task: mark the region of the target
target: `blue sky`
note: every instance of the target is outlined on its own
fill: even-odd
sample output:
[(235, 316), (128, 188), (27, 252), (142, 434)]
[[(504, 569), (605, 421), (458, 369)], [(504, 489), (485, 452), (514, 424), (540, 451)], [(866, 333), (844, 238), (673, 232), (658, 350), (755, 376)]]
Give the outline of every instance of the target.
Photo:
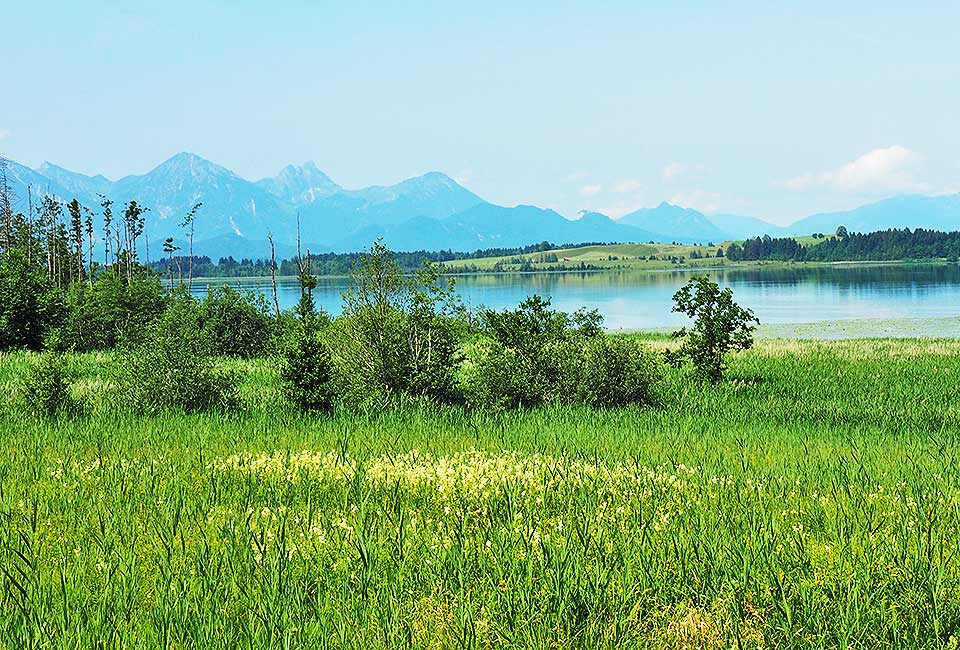
[(572, 217), (583, 208), (616, 215), (665, 200), (712, 212), (733, 212), (785, 223), (812, 212), (841, 209), (900, 193), (960, 191), (960, 3), (952, 2), (739, 2), (547, 2), (421, 3), (194, 1), (169, 0), (163, 3), (5, 0), (0, 16), (5, 24), (3, 48), (5, 100), (0, 103), (0, 152), (32, 167), (47, 159), (68, 168), (113, 177), (146, 171), (177, 151), (193, 151), (252, 179), (272, 175), (287, 163), (312, 160), (345, 187), (390, 183), (430, 170), (444, 171), (488, 200), (508, 205), (532, 202)]

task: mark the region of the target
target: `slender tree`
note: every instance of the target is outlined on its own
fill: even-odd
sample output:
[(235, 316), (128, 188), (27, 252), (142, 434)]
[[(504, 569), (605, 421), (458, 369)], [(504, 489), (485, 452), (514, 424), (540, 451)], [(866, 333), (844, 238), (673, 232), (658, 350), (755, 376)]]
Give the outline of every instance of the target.
[[(168, 254), (168, 271), (171, 291), (173, 287), (173, 254), (181, 248), (175, 245), (173, 236), (166, 238), (163, 245), (163, 252)], [(178, 270), (180, 265), (178, 260)]]
[(127, 244), (126, 249), (126, 267), (128, 284), (132, 279), (133, 266), (137, 263), (137, 241), (144, 231), (145, 225), (145, 213), (149, 211), (149, 208), (145, 208), (134, 200), (130, 200), (124, 211), (125, 240)]
[(9, 182), (7, 173), (8, 161), (0, 155), (0, 220), (2, 220), (2, 242), (4, 251), (8, 251), (12, 248), (13, 242), (13, 208), (16, 201), (16, 196), (14, 191)]
[(268, 232), (268, 240), (270, 245), (271, 261), (271, 278), (273, 301), (276, 316), (279, 317), (280, 313), (278, 298), (276, 276), (276, 269), (277, 269), (275, 253), (274, 238), (272, 232)]
[(68, 210), (71, 218), (70, 225), (70, 242), (73, 248), (74, 262), (71, 266), (71, 281), (73, 281), (73, 270), (76, 269), (76, 281), (82, 282), (84, 278), (84, 237), (82, 208), (78, 200), (75, 198), (68, 203)]
[(104, 195), (100, 194), (101, 204), (103, 212), (104, 242), (105, 246), (104, 255), (104, 268), (110, 266), (110, 259), (112, 236), (113, 235), (112, 226), (113, 215), (112, 210), (112, 201)]
[(180, 226), (188, 228), (188, 253), (189, 257), (188, 264), (188, 290), (192, 290), (193, 264), (193, 244), (195, 228), (195, 221), (198, 209), (204, 204), (201, 202), (196, 202), (186, 216)]
[(88, 280), (91, 286), (93, 282), (94, 261), (93, 257), (94, 237), (93, 212), (85, 206), (83, 207), (84, 215), (84, 228), (88, 243), (88, 255), (87, 259), (89, 266)]

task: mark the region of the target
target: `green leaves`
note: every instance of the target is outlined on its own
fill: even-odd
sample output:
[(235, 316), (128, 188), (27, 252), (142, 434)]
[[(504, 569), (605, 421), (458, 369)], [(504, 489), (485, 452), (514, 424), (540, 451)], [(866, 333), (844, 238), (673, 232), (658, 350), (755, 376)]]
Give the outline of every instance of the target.
[(673, 295), (674, 306), (672, 311), (685, 313), (696, 321), (691, 329), (682, 328), (673, 333), (675, 337), (685, 339), (679, 350), (668, 355), (668, 360), (676, 363), (685, 358), (690, 360), (701, 375), (712, 382), (720, 382), (726, 368), (724, 357), (728, 352), (749, 349), (753, 343), (752, 333), (759, 321), (751, 310), (742, 308), (733, 301), (731, 288), (722, 289), (705, 275), (693, 278)]

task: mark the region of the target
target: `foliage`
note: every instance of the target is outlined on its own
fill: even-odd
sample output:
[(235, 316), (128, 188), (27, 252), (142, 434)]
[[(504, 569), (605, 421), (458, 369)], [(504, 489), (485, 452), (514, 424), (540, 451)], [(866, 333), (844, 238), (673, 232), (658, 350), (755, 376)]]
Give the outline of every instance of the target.
[(64, 350), (89, 351), (111, 349), (123, 339), (129, 343), (139, 340), (144, 334), (149, 325), (163, 312), (167, 301), (159, 277), (140, 271), (133, 271), (129, 280), (111, 270), (97, 274), (91, 283), (73, 283), (67, 291), (65, 316), (60, 327), (54, 332), (50, 343), (54, 348)]
[(197, 306), (189, 297), (181, 293), (173, 298), (164, 313), (148, 327), (141, 341), (128, 345), (121, 350), (117, 371), (121, 399), (135, 410), (153, 413), (167, 409), (181, 410), (187, 412), (230, 409), (236, 404), (236, 375), (218, 367), (213, 357), (210, 341), (201, 331), (200, 316)]
[(569, 383), (576, 387), (575, 401), (597, 408), (635, 405), (653, 405), (656, 401), (655, 387), (660, 378), (661, 371), (659, 362), (638, 340), (618, 336), (601, 335), (587, 338), (573, 359), (574, 364), (570, 370), (574, 380)]
[(333, 370), (329, 348), (323, 332), (330, 322), (323, 316), (308, 315), (294, 323), (281, 348), (280, 363), (280, 375), (283, 393), (287, 400), (303, 412), (327, 412), (332, 410), (334, 405)]
[[(0, 645), (11, 648), (59, 647), (317, 648), (476, 647), (680, 648), (949, 647), (960, 616), (960, 516), (957, 510), (960, 414), (955, 397), (960, 364), (960, 340), (764, 341), (730, 360), (732, 381), (691, 387), (687, 373), (666, 367), (662, 408), (611, 411), (561, 405), (488, 416), (448, 407), (307, 418), (272, 405), (277, 373), (273, 363), (227, 360), (244, 373), (244, 409), (237, 414), (92, 415), (90, 419), (56, 419), (39, 425), (27, 412), (0, 412), (0, 568)], [(79, 374), (73, 390), (97, 383), (109, 354), (69, 355)], [(8, 394), (30, 356), (17, 353), (0, 356), (0, 384)], [(670, 346), (668, 338), (644, 339), (646, 345)]]
[(956, 258), (960, 255), (960, 232), (942, 232), (919, 228), (913, 229), (893, 229), (868, 233), (849, 232), (841, 226), (835, 234), (828, 237), (817, 233), (813, 234), (818, 243), (806, 247), (793, 238), (772, 238), (768, 236), (747, 239), (741, 244), (733, 243), (728, 246), (726, 256), (733, 261), (754, 261), (758, 260), (827, 262), (842, 261), (885, 261), (919, 259)]
[(17, 249), (0, 256), (0, 350), (26, 349), (39, 351), (49, 330), (57, 324), (63, 312), (62, 299), (47, 275), (35, 264), (29, 263), (25, 254)]
[(406, 277), (383, 243), (377, 242), (367, 255), (361, 257), (351, 277), (352, 285), (344, 295), (344, 310), (331, 329), (334, 360), (339, 382), (350, 403), (379, 404), (398, 396), (448, 401), (453, 398), (455, 369), (459, 361), (458, 342), (459, 326), (455, 318), (458, 304), (451, 279), (441, 280), (437, 267), (427, 265), (414, 275)]
[(578, 310), (572, 314), (550, 309), (550, 299), (535, 295), (526, 299), (514, 310), (483, 310), (480, 315), (483, 334), (488, 339), (469, 348), (467, 363), (460, 377), (461, 386), (468, 402), (492, 408), (525, 407), (568, 399), (576, 393), (576, 387), (564, 384), (570, 374), (564, 370), (577, 363), (569, 361), (571, 355), (576, 356), (587, 340), (600, 336), (602, 319), (597, 311)]
[(674, 312), (681, 312), (696, 320), (691, 329), (682, 328), (674, 333), (674, 337), (686, 339), (673, 357), (676, 362), (683, 358), (689, 358), (701, 376), (712, 382), (720, 381), (726, 368), (724, 357), (728, 352), (749, 349), (753, 344), (752, 333), (759, 321), (749, 309), (742, 308), (733, 301), (733, 294), (730, 288), (721, 289), (705, 275), (693, 278), (683, 287), (674, 294)]
[(260, 293), (250, 291), (242, 293), (225, 284), (209, 289), (206, 295), (199, 305), (200, 326), (204, 335), (209, 341), (211, 352), (216, 355), (248, 358), (266, 355), (273, 344), (275, 323), (265, 297)]
[(70, 395), (70, 374), (67, 369), (64, 358), (58, 353), (44, 352), (36, 357), (28, 367), (22, 378), (21, 395), (27, 408), (34, 413), (47, 417), (51, 417), (76, 410), (77, 405)]

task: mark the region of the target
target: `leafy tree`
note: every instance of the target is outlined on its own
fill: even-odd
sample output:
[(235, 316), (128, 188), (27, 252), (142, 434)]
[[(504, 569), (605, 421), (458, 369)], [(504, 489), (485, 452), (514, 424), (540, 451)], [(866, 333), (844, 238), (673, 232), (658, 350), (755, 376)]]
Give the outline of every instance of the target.
[(221, 356), (248, 358), (265, 355), (273, 342), (273, 322), (268, 305), (262, 294), (250, 291), (242, 293), (226, 285), (222, 285), (209, 290), (199, 305), (200, 326), (204, 335), (208, 340), (212, 353)]
[(47, 273), (35, 264), (29, 264), (25, 252), (15, 249), (0, 256), (0, 350), (23, 349), (40, 350), (48, 331), (57, 324), (63, 312), (63, 300)]
[(352, 275), (352, 285), (344, 295), (344, 311), (332, 328), (332, 348), (336, 350), (334, 361), (338, 368), (338, 376), (346, 392), (353, 394), (353, 401), (381, 403), (394, 396), (404, 395), (442, 400), (452, 399), (454, 388), (454, 374), (458, 361), (458, 303), (451, 278), (442, 279), (436, 266), (427, 265), (413, 276), (405, 275), (387, 248), (379, 240), (358, 262)]
[(838, 226), (835, 233), (837, 238), (842, 239), (846, 238), (848, 235), (848, 231), (846, 227), (841, 225), (842, 226)]
[(192, 412), (229, 409), (235, 406), (238, 398), (236, 388), (237, 376), (216, 366), (209, 342), (201, 332), (198, 309), (194, 301), (184, 290), (176, 294), (163, 314), (150, 324), (141, 340), (134, 343), (125, 341), (118, 356), (117, 373), (120, 394), (130, 408), (138, 411), (155, 412), (168, 409)]
[(50, 352), (44, 352), (31, 362), (21, 381), (21, 395), (30, 411), (42, 416), (51, 417), (75, 410), (77, 405), (70, 394), (70, 374), (61, 355)]
[(309, 314), (297, 320), (281, 347), (280, 364), (280, 372), (283, 394), (292, 403), (303, 412), (330, 412), (334, 405), (334, 370), (328, 345), (323, 332), (330, 322), (322, 315)]
[(684, 313), (696, 321), (691, 329), (682, 328), (674, 333), (675, 338), (686, 337), (678, 351), (671, 356), (671, 360), (677, 362), (688, 357), (702, 376), (712, 382), (721, 381), (726, 367), (723, 357), (729, 352), (751, 348), (753, 342), (752, 333), (759, 321), (751, 310), (742, 308), (733, 301), (733, 294), (730, 288), (721, 289), (705, 275), (693, 278), (673, 296), (674, 306), (672, 311)]

